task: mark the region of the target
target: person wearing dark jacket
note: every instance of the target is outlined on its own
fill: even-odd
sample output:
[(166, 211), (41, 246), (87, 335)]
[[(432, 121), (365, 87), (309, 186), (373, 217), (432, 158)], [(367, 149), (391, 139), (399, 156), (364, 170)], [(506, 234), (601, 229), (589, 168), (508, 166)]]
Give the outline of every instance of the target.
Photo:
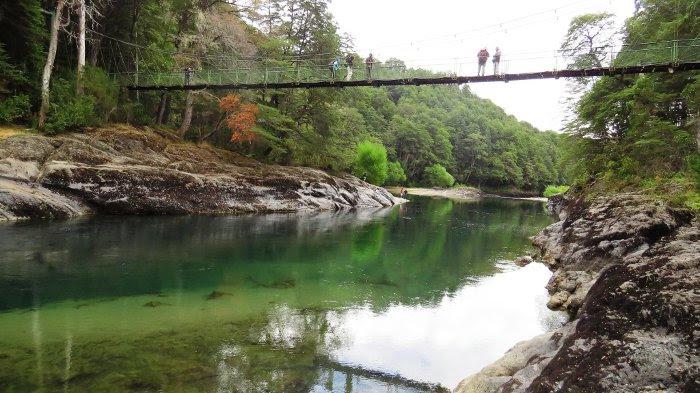
[(370, 53), (368, 57), (365, 60), (367, 79), (367, 80), (371, 80), (372, 78), (372, 71), (375, 60), (372, 54)]
[(477, 76), (485, 76), (486, 63), (490, 55), (486, 48), (482, 48), (478, 53), (478, 69)]
[(353, 71), (354, 55), (352, 54), (348, 54), (346, 58), (347, 72), (346, 81), (351, 81), (352, 79)]

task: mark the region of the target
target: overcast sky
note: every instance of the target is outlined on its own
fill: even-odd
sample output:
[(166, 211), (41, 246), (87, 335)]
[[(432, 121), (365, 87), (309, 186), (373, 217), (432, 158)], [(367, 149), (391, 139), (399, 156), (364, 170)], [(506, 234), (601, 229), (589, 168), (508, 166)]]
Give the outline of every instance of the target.
[[(482, 47), (487, 47), (492, 54), (497, 45), (503, 51), (503, 65), (511, 72), (534, 71), (555, 68), (554, 53), (560, 44), (572, 17), (583, 13), (607, 11), (616, 15), (620, 25), (634, 10), (633, 0), (366, 0), (332, 0), (331, 10), (342, 32), (352, 36), (356, 51), (365, 56), (371, 52), (380, 60), (395, 57), (405, 60), (409, 65), (441, 71), (448, 71), (463, 75), (476, 75), (476, 53)], [(470, 84), (471, 90), (481, 97), (489, 98), (509, 113), (542, 129), (560, 130), (564, 114), (562, 102), (566, 86), (565, 80), (534, 80), (505, 83), (498, 82)], [(487, 72), (493, 72), (489, 61)]]

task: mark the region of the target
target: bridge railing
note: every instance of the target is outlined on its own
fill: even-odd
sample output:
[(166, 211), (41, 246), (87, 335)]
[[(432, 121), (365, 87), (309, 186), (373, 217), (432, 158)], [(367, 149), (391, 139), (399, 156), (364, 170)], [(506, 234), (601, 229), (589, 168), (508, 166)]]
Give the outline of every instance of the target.
[[(293, 62), (237, 60), (227, 62), (228, 69), (218, 69), (194, 70), (175, 72), (141, 73), (126, 73), (114, 75), (122, 84), (143, 86), (226, 85), (261, 85), (285, 83), (303, 83), (349, 81), (374, 81), (439, 77), (440, 76), (476, 76), (479, 63), (475, 60), (461, 61), (457, 60), (450, 63), (422, 65), (427, 68), (446, 70), (440, 73), (436, 73), (419, 68), (407, 67), (401, 64), (378, 63), (369, 68), (362, 63), (352, 68), (352, 74), (342, 64), (335, 72), (331, 66), (310, 61), (297, 61)], [(620, 68), (630, 66), (668, 64), (700, 61), (700, 39), (695, 39), (617, 46), (603, 46), (590, 53), (591, 62), (583, 61), (591, 68), (598, 66)], [(535, 55), (510, 58), (504, 57), (500, 65), (500, 74), (506, 74), (561, 70), (573, 68), (572, 57), (559, 50), (550, 55)], [(486, 73), (491, 75), (494, 71), (492, 62), (488, 62)]]
[[(342, 67), (334, 72), (328, 66), (308, 65), (288, 67), (236, 67), (231, 69), (213, 70), (194, 70), (190, 73), (186, 72), (154, 73), (142, 73), (138, 75), (138, 86), (168, 86), (191, 85), (258, 84), (291, 83), (309, 83), (327, 81), (360, 80), (377, 80), (406, 79), (429, 76), (435, 74), (419, 69), (415, 69), (399, 66), (373, 66), (370, 72), (366, 67), (352, 69), (352, 74), (348, 79), (348, 72), (346, 67)], [(116, 78), (120, 78), (128, 84), (134, 84), (136, 75), (134, 72), (115, 75)]]
[(617, 51), (613, 51), (613, 60), (611, 65), (615, 67), (634, 66), (650, 64), (668, 64), (700, 61), (700, 39), (692, 39), (688, 40), (677, 40), (673, 41), (625, 45)]

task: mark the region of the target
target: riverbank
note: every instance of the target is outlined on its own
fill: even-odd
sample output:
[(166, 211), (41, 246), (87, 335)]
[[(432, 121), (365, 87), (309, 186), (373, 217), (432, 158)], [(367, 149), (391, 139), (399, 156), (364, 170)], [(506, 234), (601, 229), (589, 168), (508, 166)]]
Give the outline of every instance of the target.
[(461, 382), (454, 392), (525, 392), (612, 391), (616, 392), (669, 391), (699, 391), (700, 360), (697, 343), (700, 324), (698, 284), (700, 280), (700, 222), (692, 212), (636, 194), (621, 194), (588, 201), (561, 197), (552, 199), (549, 208), (561, 218), (532, 239), (541, 253), (540, 258), (554, 273), (547, 286), (550, 296), (548, 307), (567, 312), (572, 320), (557, 330), (518, 344), (497, 361)]
[[(420, 196), (439, 197), (460, 200), (476, 200), (481, 198), (485, 195), (480, 190), (470, 187), (456, 187), (452, 188), (443, 189), (429, 188), (405, 188), (409, 196), (410, 195)], [(402, 188), (400, 187), (387, 187), (387, 190), (395, 195), (399, 195)]]
[(129, 215), (228, 214), (336, 210), (364, 207), (374, 208), (390, 206), (403, 202), (384, 189), (370, 184), (350, 175), (332, 176), (322, 171), (309, 168), (267, 165), (229, 151), (208, 146), (182, 142), (160, 131), (123, 125), (112, 125), (54, 137), (21, 132), (0, 140), (0, 221), (39, 218), (66, 218), (95, 213)]
[[(405, 188), (408, 194), (409, 195), (435, 197), (439, 197), (457, 200), (477, 200), (486, 197), (519, 200), (523, 200), (537, 202), (547, 202), (549, 199), (542, 197), (523, 197), (486, 193), (476, 188), (460, 186), (462, 187), (457, 187), (444, 189), (430, 188)], [(386, 189), (394, 195), (399, 195), (401, 191), (402, 187), (387, 187)]]

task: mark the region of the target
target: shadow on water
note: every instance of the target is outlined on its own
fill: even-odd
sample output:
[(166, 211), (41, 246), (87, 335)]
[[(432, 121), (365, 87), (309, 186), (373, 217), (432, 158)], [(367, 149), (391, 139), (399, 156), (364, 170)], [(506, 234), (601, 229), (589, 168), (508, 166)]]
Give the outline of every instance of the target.
[(339, 362), (333, 355), (352, 341), (341, 316), (348, 310), (365, 308), (376, 315), (397, 306), (413, 308), (433, 308), (474, 281), (498, 272), (497, 260), (511, 258), (527, 249), (527, 237), (550, 222), (539, 203), (497, 200), (463, 203), (442, 199), (419, 198), (408, 205), (375, 211), (230, 217), (100, 217), (55, 223), (24, 223), (0, 226), (0, 355), (0, 384), (11, 391), (81, 389), (106, 391), (141, 390), (189, 391), (194, 390), (299, 392), (314, 391), (373, 391), (392, 387), (400, 391), (434, 391), (438, 386), (425, 377), (416, 382), (390, 371)]

